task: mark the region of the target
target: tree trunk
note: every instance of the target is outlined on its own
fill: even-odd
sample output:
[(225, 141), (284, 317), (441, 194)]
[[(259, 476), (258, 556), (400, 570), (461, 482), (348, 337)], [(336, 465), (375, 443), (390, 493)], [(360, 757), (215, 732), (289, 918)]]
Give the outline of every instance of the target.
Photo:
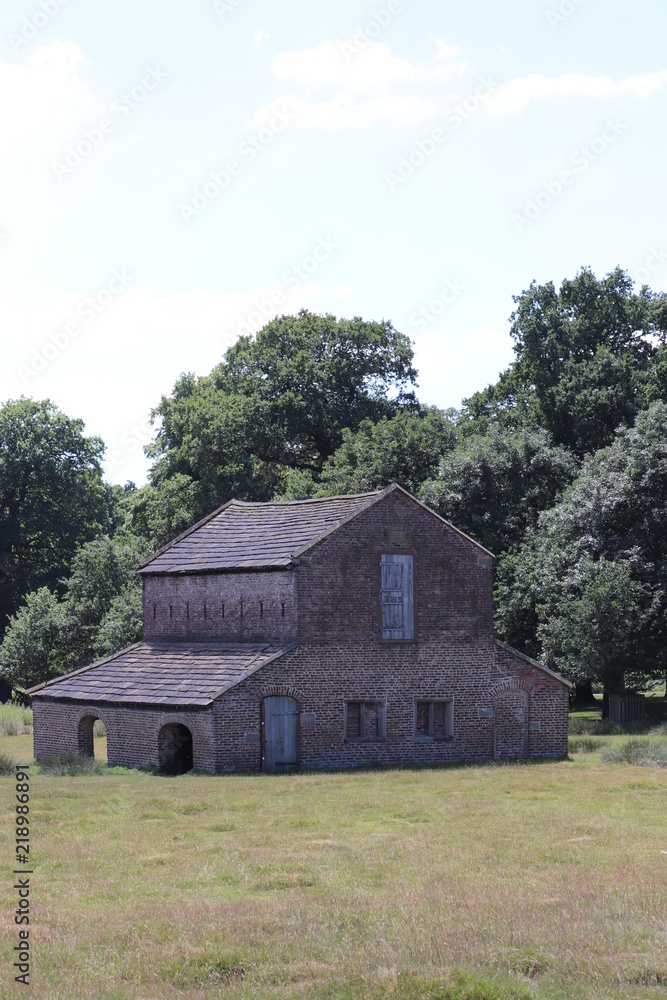
[(574, 703), (576, 707), (581, 708), (595, 704), (595, 700), (592, 688), (592, 682), (590, 678), (586, 678), (577, 681), (575, 687), (575, 692)]

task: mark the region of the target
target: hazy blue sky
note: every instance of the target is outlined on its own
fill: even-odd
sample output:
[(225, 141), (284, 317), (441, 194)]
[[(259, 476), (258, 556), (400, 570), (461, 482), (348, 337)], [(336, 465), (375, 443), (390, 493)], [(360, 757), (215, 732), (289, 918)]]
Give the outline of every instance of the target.
[(665, 168), (667, 93), (667, 5), (657, 0), (526, 0), (449, 3), (442, 0), (379, 0), (375, 4), (295, 0), (117, 0), (103, 4), (88, 0), (4, 0), (0, 17), (0, 335), (2, 339), (0, 402), (21, 394), (50, 398), (108, 443), (107, 475), (113, 482), (144, 481), (147, 465), (140, 446), (149, 439), (148, 413), (182, 371), (208, 372), (241, 331), (258, 329), (269, 315), (301, 308), (389, 320), (414, 339), (422, 400), (448, 407), (494, 379), (512, 356), (507, 320), (514, 295), (535, 281), (560, 280), (588, 264), (601, 275), (619, 264), (656, 289), (667, 287)]

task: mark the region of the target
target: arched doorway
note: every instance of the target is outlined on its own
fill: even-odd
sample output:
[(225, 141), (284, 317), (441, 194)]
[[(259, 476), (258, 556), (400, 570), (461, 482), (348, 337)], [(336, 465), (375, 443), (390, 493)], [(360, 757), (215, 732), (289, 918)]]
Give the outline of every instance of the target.
[(494, 711), (494, 757), (501, 759), (514, 759), (527, 757), (529, 752), (529, 720), (530, 698), (529, 693), (522, 689), (517, 688), (501, 692), (495, 700)]
[(166, 774), (177, 775), (186, 773), (193, 768), (193, 741), (191, 731), (185, 726), (178, 723), (172, 723), (163, 726), (159, 733), (158, 740), (158, 755), (160, 771)]
[(106, 741), (106, 728), (98, 716), (89, 715), (84, 717), (79, 721), (78, 730), (78, 753), (82, 756), (93, 758), (103, 761), (107, 760)]
[(296, 767), (298, 763), (298, 727), (299, 711), (297, 701), (291, 697), (274, 696), (265, 698), (262, 704), (262, 758), (263, 770), (270, 773), (279, 773)]

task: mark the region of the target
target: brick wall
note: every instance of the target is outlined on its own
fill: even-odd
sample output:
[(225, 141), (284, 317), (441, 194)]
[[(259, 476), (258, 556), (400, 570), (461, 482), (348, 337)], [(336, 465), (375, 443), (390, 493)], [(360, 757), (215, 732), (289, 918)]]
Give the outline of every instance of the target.
[(183, 639), (213, 641), (272, 639), (290, 641), (296, 638), (297, 626), (296, 575), (294, 571), (200, 574), (144, 577), (144, 638), (149, 639)]
[(93, 717), (104, 722), (107, 730), (107, 752), (109, 764), (136, 767), (153, 765), (159, 767), (158, 750), (158, 733), (163, 726), (172, 723), (181, 723), (189, 729), (193, 736), (194, 768), (214, 772), (218, 765), (218, 754), (214, 742), (213, 714), (211, 709), (199, 711), (163, 711), (150, 708), (97, 704), (82, 705), (78, 703), (51, 701), (37, 697), (33, 701), (34, 723), (34, 753), (37, 760), (68, 752), (79, 753), (79, 725), (82, 719)]

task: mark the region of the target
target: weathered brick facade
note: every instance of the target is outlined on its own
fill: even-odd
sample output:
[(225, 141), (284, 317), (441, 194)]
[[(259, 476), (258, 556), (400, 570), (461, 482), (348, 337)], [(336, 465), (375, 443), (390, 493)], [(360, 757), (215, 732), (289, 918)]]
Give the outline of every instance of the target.
[[(291, 567), (152, 574), (150, 565), (144, 569), (144, 639), (150, 641), (226, 643), (267, 640), (294, 647), (241, 678), (205, 707), (123, 704), (59, 700), (57, 682), (35, 693), (35, 757), (79, 748), (79, 720), (95, 715), (107, 725), (109, 763), (158, 764), (157, 737), (163, 725), (179, 722), (192, 732), (195, 767), (214, 772), (263, 768), (262, 705), (265, 699), (288, 698), (295, 704), (298, 763), (299, 767), (348, 766), (362, 763), (437, 762), (523, 756), (564, 756), (567, 752), (568, 685), (562, 679), (493, 639), (492, 557), (401, 490), (392, 487), (293, 558)], [(383, 639), (380, 600), (382, 557), (391, 554), (410, 555), (414, 566), (414, 639)], [(429, 703), (446, 703), (452, 730), (435, 737), (417, 729), (417, 705), (425, 720)], [(375, 728), (367, 740), (345, 732), (349, 704), (365, 705)]]

